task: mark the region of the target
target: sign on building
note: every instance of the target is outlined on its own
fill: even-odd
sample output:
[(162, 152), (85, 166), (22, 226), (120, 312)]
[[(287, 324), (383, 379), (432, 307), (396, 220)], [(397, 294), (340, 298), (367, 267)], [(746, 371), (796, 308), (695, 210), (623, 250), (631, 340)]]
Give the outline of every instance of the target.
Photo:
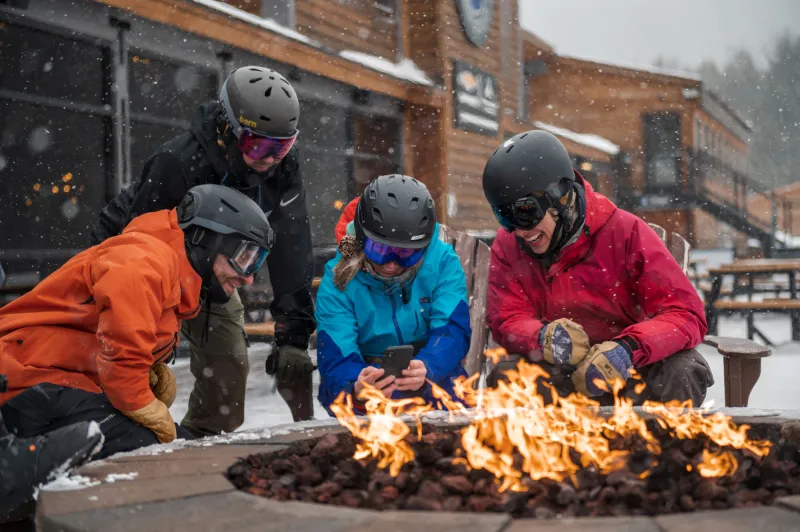
[(453, 79), (455, 118), (455, 125), (459, 129), (496, 137), (499, 129), (498, 119), (499, 113), (499, 95), (497, 81), (494, 76), (463, 62), (454, 61)]
[(490, 28), (492, 17), (494, 0), (458, 0), (456, 1), (462, 26), (467, 37), (475, 46), (481, 47), (486, 40)]

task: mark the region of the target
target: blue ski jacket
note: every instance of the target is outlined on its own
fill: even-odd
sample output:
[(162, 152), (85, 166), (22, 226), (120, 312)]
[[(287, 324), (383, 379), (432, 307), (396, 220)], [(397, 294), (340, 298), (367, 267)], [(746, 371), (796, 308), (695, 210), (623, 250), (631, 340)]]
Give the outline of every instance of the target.
[[(318, 398), (326, 410), (342, 391), (351, 393), (360, 371), (367, 366), (365, 357), (382, 357), (387, 347), (415, 343), (424, 345), (415, 357), (426, 365), (428, 379), (452, 394), (452, 382), (456, 377), (466, 375), (462, 362), (469, 349), (471, 334), (465, 275), (458, 258), (451, 246), (439, 240), (439, 227), (438, 223), (417, 275), (408, 286), (388, 285), (363, 271), (358, 272), (342, 292), (333, 283), (333, 269), (341, 258), (341, 253), (327, 263), (316, 301), (318, 365), (321, 379)], [(426, 386), (421, 396), (430, 402), (434, 402), (430, 386)], [(395, 392), (393, 398), (407, 397), (409, 392)]]

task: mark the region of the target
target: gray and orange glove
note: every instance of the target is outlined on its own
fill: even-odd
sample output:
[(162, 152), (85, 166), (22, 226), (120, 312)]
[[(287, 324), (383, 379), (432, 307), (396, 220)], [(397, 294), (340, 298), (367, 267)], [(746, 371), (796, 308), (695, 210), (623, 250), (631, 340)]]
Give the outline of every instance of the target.
[(584, 360), (590, 348), (588, 335), (580, 325), (566, 318), (561, 318), (547, 324), (540, 329), (538, 339), (543, 351), (544, 360), (552, 364), (577, 366)]
[(173, 373), (167, 365), (162, 362), (151, 367), (149, 374), (149, 385), (151, 390), (157, 399), (164, 403), (168, 408), (171, 407), (175, 399), (177, 390), (175, 377)]
[(151, 403), (142, 408), (132, 412), (121, 412), (133, 421), (147, 428), (153, 432), (161, 443), (168, 443), (176, 439), (176, 426), (166, 405), (158, 399), (154, 399)]
[[(587, 356), (572, 375), (572, 381), (577, 391), (589, 397), (598, 396), (611, 391), (613, 382), (618, 379), (626, 382), (629, 376), (629, 370), (633, 369), (632, 354), (625, 342), (607, 341), (592, 347)], [(606, 391), (595, 384), (595, 380), (605, 383)]]

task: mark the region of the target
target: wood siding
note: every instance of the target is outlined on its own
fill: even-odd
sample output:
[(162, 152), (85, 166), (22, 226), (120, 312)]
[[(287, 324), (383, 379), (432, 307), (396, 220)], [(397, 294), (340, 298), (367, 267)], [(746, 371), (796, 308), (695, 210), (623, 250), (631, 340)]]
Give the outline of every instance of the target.
[(295, 0), (296, 30), (309, 37), (336, 51), (353, 50), (385, 58), (394, 61), (397, 57), (397, 20), (399, 14), (388, 15), (377, 6), (375, 0)]

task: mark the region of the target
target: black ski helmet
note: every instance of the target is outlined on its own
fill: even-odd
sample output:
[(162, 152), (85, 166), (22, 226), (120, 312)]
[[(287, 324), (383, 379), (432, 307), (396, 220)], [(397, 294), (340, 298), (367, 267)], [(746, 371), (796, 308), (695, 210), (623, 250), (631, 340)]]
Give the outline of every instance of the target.
[[(227, 186), (212, 184), (206, 184), (192, 187), (184, 197), (177, 209), (179, 227), (184, 231), (187, 252), (191, 264), (203, 281), (203, 287), (206, 294), (212, 302), (224, 302), (228, 299), (218, 282), (212, 270), (217, 254), (221, 253), (232, 259), (238, 251), (250, 246), (262, 254), (255, 270), (261, 265), (274, 244), (274, 235), (266, 216), (260, 207), (250, 198), (238, 191)], [(248, 276), (254, 272), (240, 273)]]
[(380, 176), (367, 185), (358, 204), (355, 217), (354, 226), (358, 245), (363, 248), (366, 238), (388, 245), (416, 249), (424, 248), (430, 244), (436, 221), (434, 202), (426, 186), (415, 178), (399, 174)]
[(560, 198), (569, 191), (570, 183), (576, 181), (570, 157), (565, 147), (554, 135), (544, 131), (535, 130), (519, 134), (505, 141), (489, 158), (485, 166), (482, 179), (484, 193), (488, 202), (494, 207), (498, 207), (509, 204), (529, 194), (540, 191), (553, 191), (553, 185), (557, 186)]
[(239, 137), (245, 127), (260, 135), (272, 137), (290, 137), (296, 133), (299, 116), (299, 103), (297, 95), (290, 83), (280, 74), (272, 69), (256, 66), (247, 66), (236, 69), (228, 77), (220, 90), (220, 99), (225, 117), (235, 137)]

